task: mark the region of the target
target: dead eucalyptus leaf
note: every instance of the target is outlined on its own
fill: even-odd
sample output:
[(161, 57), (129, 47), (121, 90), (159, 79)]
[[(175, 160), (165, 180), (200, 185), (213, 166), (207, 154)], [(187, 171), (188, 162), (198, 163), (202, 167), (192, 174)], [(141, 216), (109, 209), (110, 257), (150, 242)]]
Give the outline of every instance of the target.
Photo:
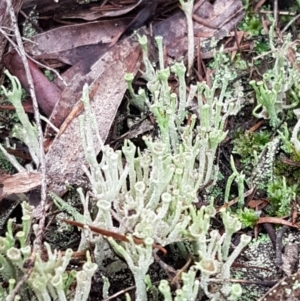
[[(72, 65), (83, 59), (89, 60), (91, 53), (87, 53), (88, 51), (87, 47), (92, 46), (99, 46), (103, 44), (107, 44), (111, 42), (113, 37), (119, 34), (123, 30), (124, 30), (129, 20), (122, 20), (118, 21), (112, 20), (104, 20), (106, 21), (101, 21), (75, 25), (63, 26), (32, 37), (31, 41), (24, 44), (25, 49), (27, 53), (36, 59), (56, 60), (67, 64)], [(82, 53), (80, 54), (78, 59), (74, 58), (78, 52)], [(74, 49), (76, 49), (75, 53), (69, 52)]]
[[(124, 77), (126, 73), (130, 72), (134, 74), (138, 71), (139, 66), (140, 48), (138, 44), (131, 39), (126, 39), (119, 44), (112, 48), (104, 55), (91, 68), (91, 74), (94, 73), (94, 80), (90, 85), (89, 89), (90, 93), (91, 110), (96, 116), (101, 137), (105, 141), (107, 137), (114, 118), (127, 87)], [(81, 166), (85, 164), (85, 160), (80, 133), (79, 118), (75, 118), (68, 126), (63, 134), (53, 142), (46, 156), (46, 165), (48, 180), (49, 190), (60, 195), (64, 193), (66, 189), (65, 186), (66, 182), (70, 184), (79, 184), (83, 172)], [(95, 143), (96, 152), (100, 151), (100, 144)]]
[[(131, 19), (127, 20), (110, 20), (94, 22), (84, 24), (64, 26), (33, 37), (31, 43), (25, 43), (25, 48), (28, 53), (36, 59), (55, 60), (71, 65), (77, 64), (80, 60), (89, 60), (97, 56), (97, 51), (106, 51), (109, 43), (124, 32)], [(242, 2), (238, 0), (225, 1), (227, 0), (217, 0), (212, 4), (206, 1), (193, 13), (201, 18), (208, 25), (200, 24), (194, 21), (194, 26), (195, 36), (199, 36), (201, 43), (201, 58), (207, 58), (212, 57), (210, 42), (212, 37), (219, 40), (228, 35), (231, 30), (235, 27), (244, 15)], [(186, 20), (184, 14), (180, 12), (161, 22), (154, 24), (153, 28), (154, 36), (158, 35), (163, 36), (168, 55), (172, 58), (184, 57), (188, 46), (187, 35)]]
[[(55, 105), (59, 99), (61, 94), (61, 91), (57, 85), (47, 79), (47, 78), (34, 62), (28, 59), (28, 63), (31, 73), (32, 77), (36, 95), (39, 106), (43, 112), (48, 118), (51, 114)], [(11, 51), (4, 56), (3, 61), (6, 68), (14, 75), (18, 78), (25, 90), (29, 93), (29, 86), (24, 67), (20, 55), (15, 51)]]

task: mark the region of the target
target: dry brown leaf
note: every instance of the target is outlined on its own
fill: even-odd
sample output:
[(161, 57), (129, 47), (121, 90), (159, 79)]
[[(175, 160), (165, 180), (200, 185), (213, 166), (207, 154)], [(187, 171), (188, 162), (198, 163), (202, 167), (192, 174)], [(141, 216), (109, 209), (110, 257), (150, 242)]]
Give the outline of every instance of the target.
[[(28, 62), (32, 77), (36, 95), (39, 106), (44, 114), (48, 117), (52, 112), (55, 105), (59, 99), (61, 94), (61, 91), (57, 85), (47, 79), (47, 78), (36, 65), (35, 63), (28, 59)], [(19, 80), (24, 88), (29, 94), (29, 86), (21, 58), (16, 51), (12, 51), (4, 56), (3, 60), (5, 67), (9, 70), (11, 74), (15, 75)]]
[(257, 210), (261, 210), (266, 207), (266, 206), (270, 204), (269, 203), (267, 200), (263, 199), (253, 200), (254, 199), (250, 200), (247, 204), (247, 207)]
[[(209, 26), (195, 22), (194, 23), (194, 32), (195, 36), (205, 36), (205, 38), (201, 38), (201, 58), (204, 59), (213, 57), (213, 52), (210, 46), (211, 37), (214, 37), (217, 41), (227, 36), (230, 32), (244, 16), (244, 9), (241, 1), (231, 0), (232, 1), (224, 0), (217, 0), (212, 4), (205, 0), (194, 13), (208, 24)], [(188, 42), (187, 37), (187, 30), (186, 21), (183, 13), (178, 13), (165, 20), (153, 26), (153, 31), (155, 36), (158, 35), (162, 36), (168, 53), (169, 57), (174, 58), (182, 57), (186, 54)]]
[(112, 41), (113, 37), (117, 35), (124, 30), (129, 20), (109, 20), (80, 24), (72, 25), (60, 27), (32, 37), (31, 41), (24, 44), (26, 52), (36, 59), (51, 60), (56, 60), (69, 65), (73, 65), (82, 60), (90, 61), (92, 59), (97, 60), (99, 56), (95, 57), (94, 48), (104, 48), (102, 54), (104, 54), (107, 49), (108, 44)]
[[(36, 59), (55, 60), (71, 65), (77, 64), (80, 60), (88, 60), (100, 57), (96, 55), (94, 48), (103, 50), (102, 55), (107, 49), (107, 45), (103, 45), (111, 42), (113, 38), (120, 35), (124, 30), (130, 21), (124, 20), (108, 20), (60, 27), (38, 35), (32, 38), (32, 42), (24, 44), (26, 51)], [(210, 38), (214, 37), (217, 41), (228, 35), (230, 32), (244, 16), (243, 6), (240, 0), (217, 0), (212, 4), (206, 1), (193, 13), (204, 21), (206, 25), (194, 22), (194, 28), (195, 36), (206, 36), (201, 40), (202, 46), (202, 58), (212, 57), (212, 53), (210, 47)], [(186, 20), (183, 13), (179, 12), (169, 18), (153, 25), (153, 34), (163, 36), (169, 57), (178, 58), (185, 55), (188, 43), (187, 38)]]

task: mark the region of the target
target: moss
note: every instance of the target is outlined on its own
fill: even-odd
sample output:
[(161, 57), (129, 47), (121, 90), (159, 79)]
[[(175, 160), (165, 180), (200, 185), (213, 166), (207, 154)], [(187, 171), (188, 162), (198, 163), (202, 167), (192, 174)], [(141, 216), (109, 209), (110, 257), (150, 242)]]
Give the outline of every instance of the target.
[(259, 218), (259, 212), (257, 212), (254, 210), (249, 208), (246, 208), (242, 209), (238, 209), (236, 213), (237, 216), (242, 223), (243, 228), (250, 227), (252, 228), (255, 224)]
[(252, 36), (257, 36), (261, 34), (263, 30), (263, 25), (261, 21), (260, 16), (253, 11), (252, 6), (249, 2), (251, 1), (247, 0), (242, 0), (242, 1), (244, 5), (246, 14), (243, 20), (239, 26), (238, 27), (249, 35)]
[(249, 175), (255, 165), (255, 161), (257, 154), (259, 154), (270, 140), (271, 134), (265, 131), (252, 132), (248, 131), (242, 132), (238, 130), (234, 136), (233, 144), (234, 144), (232, 153), (236, 154), (240, 156), (240, 162), (243, 166), (243, 172)]
[[(298, 154), (295, 153), (291, 155), (289, 160), (291, 161), (290, 165), (286, 160), (287, 159), (285, 155), (283, 154), (280, 155), (276, 161), (275, 159), (274, 168), (274, 175), (278, 177), (280, 177), (284, 176), (288, 185), (300, 184), (299, 179), (300, 181), (300, 167), (299, 169), (300, 158)], [(297, 163), (294, 166), (293, 163)]]
[(291, 201), (295, 200), (296, 196), (299, 192), (299, 186), (296, 184), (287, 185), (286, 178), (284, 177), (276, 177), (268, 186), (268, 199), (270, 203), (269, 212), (271, 215), (280, 216), (284, 216), (290, 214), (291, 208)]

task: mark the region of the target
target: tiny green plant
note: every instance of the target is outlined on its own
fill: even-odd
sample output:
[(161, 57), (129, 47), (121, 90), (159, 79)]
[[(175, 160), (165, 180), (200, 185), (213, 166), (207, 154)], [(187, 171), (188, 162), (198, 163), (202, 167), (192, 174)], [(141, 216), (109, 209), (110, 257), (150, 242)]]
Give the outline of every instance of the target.
[(259, 218), (261, 212), (259, 211), (255, 211), (254, 209), (248, 208), (244, 208), (242, 209), (238, 209), (236, 212), (236, 216), (238, 217), (242, 224), (242, 227), (245, 228), (250, 227), (251, 229), (255, 225)]
[(254, 12), (249, 2), (249, 0), (243, 0), (244, 5), (245, 9), (246, 15), (243, 20), (239, 26), (239, 27), (249, 35), (253, 36), (257, 36), (261, 34), (263, 29), (262, 23), (259, 15)]
[(291, 202), (296, 199), (296, 196), (299, 192), (299, 188), (298, 184), (287, 185), (285, 177), (277, 177), (268, 185), (268, 189), (267, 191), (268, 195), (268, 199), (270, 203), (269, 209), (268, 210), (271, 215), (278, 216), (285, 216), (290, 214), (291, 208)]

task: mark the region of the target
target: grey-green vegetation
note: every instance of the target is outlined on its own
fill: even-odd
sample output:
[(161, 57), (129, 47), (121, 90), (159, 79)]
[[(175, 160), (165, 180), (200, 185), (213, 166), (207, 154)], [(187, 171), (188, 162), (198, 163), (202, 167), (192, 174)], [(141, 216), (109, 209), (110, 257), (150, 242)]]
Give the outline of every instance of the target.
[[(232, 253), (229, 250), (232, 235), (241, 228), (241, 223), (227, 212), (222, 212), (222, 218), (226, 231), (222, 236), (217, 230), (211, 229), (210, 220), (216, 213), (212, 199), (209, 205), (196, 210), (193, 204), (197, 201), (197, 191), (211, 180), (215, 181), (219, 169), (214, 164), (214, 157), (218, 146), (225, 138), (224, 124), (229, 115), (236, 114), (240, 109), (243, 95), (239, 88), (231, 93), (227, 91), (228, 83), (236, 76), (229, 71), (223, 54), (217, 55), (215, 61), (219, 68), (213, 79), (212, 88), (203, 83), (192, 86), (189, 95), (186, 95), (185, 68), (182, 63), (176, 63), (170, 68), (164, 68), (162, 62), (160, 70), (154, 70), (147, 56), (147, 42), (144, 37), (139, 37), (144, 52), (145, 76), (148, 82), (147, 87), (151, 93), (151, 100), (143, 90), (136, 96), (131, 86), (132, 78), (129, 74), (126, 78), (133, 101), (136, 106), (150, 109), (156, 118), (160, 131), (160, 136), (155, 140), (145, 137), (146, 149), (141, 152), (131, 141), (126, 141), (121, 151), (114, 151), (108, 146), (102, 144), (103, 159), (98, 164), (93, 145), (94, 139), (100, 139), (94, 116), (90, 109), (88, 94), (88, 86), (84, 87), (82, 100), (85, 107), (85, 114), (80, 117), (82, 137), (88, 167), (83, 167), (91, 183), (93, 199), (97, 201), (98, 212), (93, 216), (89, 210), (90, 198), (84, 195), (82, 189), (78, 189), (83, 207), (83, 215), (76, 211), (71, 205), (54, 195), (53, 197), (59, 207), (65, 210), (80, 222), (123, 233), (131, 232), (134, 236), (144, 239), (145, 245), (136, 245), (129, 235), (129, 243), (117, 243), (111, 238), (107, 239), (115, 251), (125, 259), (134, 276), (136, 288), (136, 300), (147, 300), (145, 278), (153, 260), (152, 245), (154, 241), (164, 246), (178, 242), (190, 241), (197, 260), (188, 272), (181, 275), (185, 286), (176, 292), (178, 298), (188, 297), (195, 300), (200, 289), (212, 300), (219, 300), (225, 296), (234, 300), (241, 292), (241, 287), (225, 282), (220, 287), (220, 291), (213, 294), (208, 289), (210, 276), (230, 279), (230, 267), (243, 248), (249, 243), (250, 237), (243, 235), (240, 243)], [(28, 287), (38, 300), (48, 300), (52, 298), (64, 299), (72, 280), (63, 276), (73, 250), (67, 250), (65, 257), (55, 251), (53, 252), (47, 243), (48, 261), (44, 261), (39, 257), (35, 264), (35, 270), (27, 282)], [(106, 242), (101, 236), (92, 234), (88, 229), (83, 231), (79, 250), (84, 250), (89, 243), (95, 245), (94, 254), (97, 264), (92, 264), (89, 259), (86, 264), (90, 269), (76, 273), (78, 293), (69, 300), (75, 300), (79, 296), (85, 301), (89, 293), (81, 291), (79, 283), (83, 278), (88, 284), (98, 265), (102, 264), (103, 257), (102, 250)], [(14, 273), (26, 259), (14, 245), (13, 234), (10, 230), (10, 244), (3, 251), (3, 263), (12, 274), (5, 272), (6, 279), (18, 279)], [(198, 93), (198, 114), (201, 118), (199, 124), (196, 123), (196, 115), (192, 115), (190, 124), (184, 122), (187, 115), (186, 106)], [(168, 81), (171, 71), (175, 74), (179, 81), (179, 95), (171, 93)], [(18, 106), (19, 86), (17, 79), (12, 77), (13, 92), (5, 92)], [(168, 285), (164, 282), (158, 287), (168, 301)], [(111, 210), (120, 223), (118, 229), (113, 224)], [(48, 278), (40, 276), (47, 265), (53, 269), (46, 272)], [(11, 252), (18, 256), (18, 267), (11, 258)], [(201, 280), (195, 280), (196, 271), (201, 271)], [(19, 120), (27, 120), (21, 112)], [(239, 173), (235, 170), (234, 177), (238, 177)], [(123, 156), (126, 160), (126, 165), (122, 161)], [(219, 88), (221, 93), (215, 94)], [(207, 99), (203, 101), (202, 95)]]
[[(66, 212), (79, 222), (127, 235), (128, 242), (117, 242), (111, 237), (105, 238), (92, 232), (87, 225), (82, 231), (78, 251), (90, 248), (93, 254), (86, 253), (87, 260), (79, 271), (66, 271), (74, 250), (68, 249), (64, 254), (53, 249), (45, 242), (46, 258), (38, 253), (31, 275), (14, 300), (63, 301), (88, 300), (93, 275), (103, 265), (105, 250), (108, 246), (125, 260), (133, 275), (136, 289), (135, 300), (146, 301), (149, 267), (154, 261), (152, 243), (164, 246), (178, 244), (184, 252), (188, 250), (193, 258), (193, 264), (181, 275), (182, 287), (175, 292), (175, 300), (197, 300), (204, 295), (210, 300), (238, 300), (243, 293), (242, 286), (227, 280), (233, 276), (231, 266), (252, 238), (242, 233), (239, 244), (232, 251), (231, 246), (232, 236), (243, 227), (252, 226), (259, 214), (244, 207), (244, 187), (245, 181), (266, 190), (275, 205), (269, 209), (278, 215), (286, 214), (290, 203), (298, 190), (298, 186), (287, 186), (286, 177), (277, 177), (273, 183), (274, 173), (273, 167), (278, 147), (284, 147), (298, 151), (298, 122), (294, 128), (283, 127), (273, 140), (266, 142), (263, 134), (255, 151), (247, 151), (255, 160), (255, 169), (252, 174), (240, 172), (231, 156), (232, 175), (228, 178), (223, 202), (228, 204), (232, 185), (236, 183), (238, 200), (237, 211), (222, 208), (218, 213), (214, 206), (214, 198), (208, 193), (206, 203), (198, 210), (195, 205), (198, 201), (198, 194), (200, 189), (210, 191), (217, 182), (219, 168), (215, 160), (218, 148), (227, 136), (225, 124), (229, 116), (234, 116), (239, 112), (246, 97), (239, 81), (230, 86), (236, 75), (230, 68), (228, 58), (221, 52), (215, 55), (213, 64), (216, 71), (211, 77), (211, 86), (202, 82), (190, 86), (187, 94), (186, 69), (183, 63), (177, 61), (170, 67), (164, 67), (162, 40), (157, 36), (159, 68), (155, 69), (148, 57), (147, 38), (139, 37), (143, 53), (144, 71), (143, 76), (147, 83), (147, 90), (141, 89), (136, 93), (132, 87), (133, 75), (128, 73), (125, 77), (131, 98), (131, 104), (143, 113), (149, 110), (154, 115), (160, 134), (154, 139), (144, 136), (146, 148), (141, 150), (130, 141), (125, 141), (121, 150), (114, 150), (101, 140), (95, 117), (90, 107), (88, 86), (84, 85), (82, 99), (85, 111), (80, 118), (81, 133), (87, 165), (83, 167), (90, 183), (91, 191), (85, 194), (82, 188), (77, 189), (83, 209), (80, 213), (73, 205), (51, 193), (56, 206)], [(254, 111), (255, 116), (270, 119), (270, 127), (277, 128), (280, 124), (279, 114), (298, 106), (300, 76), (297, 69), (298, 59), (292, 64), (287, 61), (287, 50), (295, 46), (287, 37), (280, 48), (275, 48), (271, 29), (270, 42), (275, 65), (257, 82), (251, 82), (258, 104)], [(8, 288), (0, 287), (0, 297), (4, 300), (9, 296), (16, 283), (25, 274), (24, 264), (30, 255), (32, 248), (29, 237), (30, 228), (36, 231), (36, 225), (31, 225), (33, 208), (23, 203), (22, 230), (13, 235), (13, 220), (8, 220), (6, 235), (0, 238), (0, 276), (10, 284)], [(31, 124), (21, 106), (20, 81), (7, 73), (12, 85), (12, 91), (7, 91), (3, 86), (4, 93), (16, 108), (21, 123), (15, 126), (16, 137), (21, 138), (28, 146), (35, 164), (39, 165), (38, 148), (35, 126)], [(168, 280), (161, 280), (157, 287), (163, 299), (169, 301), (173, 298)], [(224, 229), (223, 235), (212, 226), (212, 220), (219, 213)], [(179, 82), (178, 93), (171, 92), (169, 78), (172, 73)], [(102, 157), (99, 163), (94, 145), (97, 140), (102, 146)], [(104, 276), (103, 296), (108, 297), (109, 275)], [(235, 142), (235, 152), (239, 154), (246, 147), (241, 140)], [(7, 156), (17, 170), (25, 170), (12, 156)], [(219, 280), (218, 289), (213, 291), (209, 289), (212, 278)], [(137, 245), (132, 236), (144, 239), (144, 244)], [(193, 107), (194, 114), (188, 115), (187, 106)], [(113, 222), (113, 218), (118, 221), (118, 226)], [(279, 203), (283, 197), (286, 202)], [(125, 300), (131, 300), (128, 294)], [(76, 289), (71, 285), (76, 282)]]

